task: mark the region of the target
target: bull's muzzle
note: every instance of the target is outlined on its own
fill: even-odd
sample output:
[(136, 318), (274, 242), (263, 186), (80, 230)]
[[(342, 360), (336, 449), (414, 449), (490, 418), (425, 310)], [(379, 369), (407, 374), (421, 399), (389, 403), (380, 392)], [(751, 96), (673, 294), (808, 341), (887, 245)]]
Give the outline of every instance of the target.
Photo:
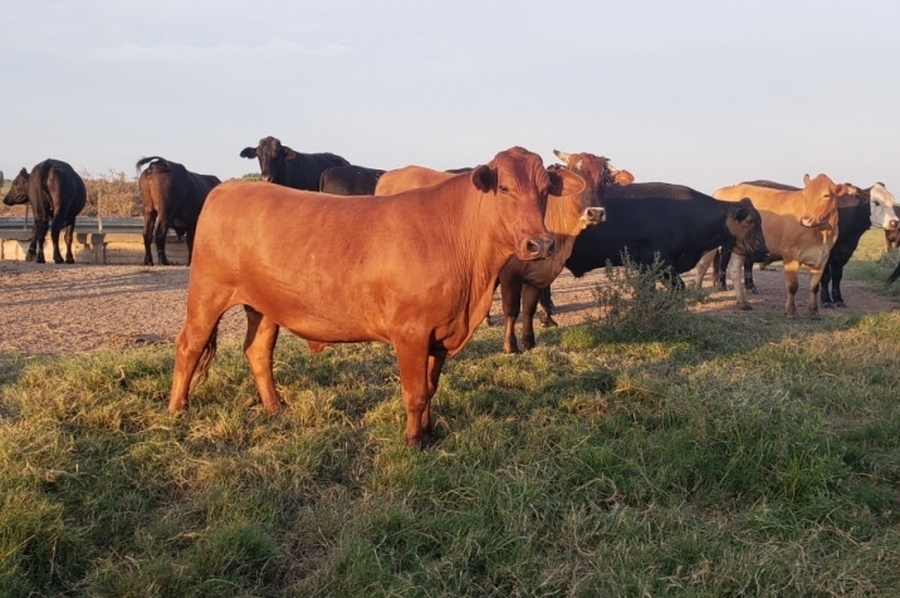
[(603, 207), (587, 207), (583, 213), (581, 219), (586, 225), (591, 225), (600, 223), (606, 221), (605, 210)]
[(528, 258), (534, 260), (547, 258), (552, 256), (555, 250), (555, 242), (553, 238), (549, 236), (544, 236), (537, 238), (533, 238), (526, 241), (525, 248), (526, 254)]

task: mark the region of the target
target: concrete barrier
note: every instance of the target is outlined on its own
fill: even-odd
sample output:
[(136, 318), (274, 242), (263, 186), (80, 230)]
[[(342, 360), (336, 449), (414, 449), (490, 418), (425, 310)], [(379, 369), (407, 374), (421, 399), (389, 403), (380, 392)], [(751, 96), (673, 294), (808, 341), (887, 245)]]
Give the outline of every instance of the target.
[[(142, 235), (142, 220), (138, 218), (103, 219), (101, 224), (96, 218), (78, 218), (76, 222), (76, 229), (73, 239), (72, 250), (76, 263), (107, 264), (123, 265), (132, 264), (143, 264), (145, 250)], [(23, 218), (13, 218), (5, 217), (0, 219), (0, 260), (25, 260), (31, 237), (30, 223), (26, 224)], [(172, 265), (185, 265), (187, 261), (187, 247), (184, 240), (179, 240), (171, 229), (166, 240), (166, 255)], [(52, 261), (52, 242), (48, 233), (45, 242), (44, 250), (46, 260)], [(60, 237), (61, 253), (65, 254), (63, 233)], [(151, 248), (154, 264), (157, 259), (155, 244)]]

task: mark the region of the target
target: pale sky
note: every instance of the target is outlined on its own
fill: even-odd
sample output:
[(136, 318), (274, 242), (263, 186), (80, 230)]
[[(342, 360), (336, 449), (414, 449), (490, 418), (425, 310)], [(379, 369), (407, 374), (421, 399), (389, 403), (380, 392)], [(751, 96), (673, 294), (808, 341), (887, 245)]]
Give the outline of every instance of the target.
[(740, 1), (724, 0), (409, 1), (65, 0), (0, 0), (0, 168), (8, 178), (50, 156), (96, 176), (121, 171), (132, 177), (137, 159), (157, 154), (224, 179), (258, 171), (258, 163), (238, 157), (241, 149), (270, 134), (299, 152), (332, 151), (359, 165), (389, 169), (413, 163), (442, 169), (484, 163), (500, 150), (519, 144), (554, 162), (553, 149), (604, 155), (642, 181), (678, 182), (708, 193), (723, 185), (760, 177), (799, 185), (805, 172), (865, 186), (881, 180), (900, 199), (900, 3), (895, 0)]

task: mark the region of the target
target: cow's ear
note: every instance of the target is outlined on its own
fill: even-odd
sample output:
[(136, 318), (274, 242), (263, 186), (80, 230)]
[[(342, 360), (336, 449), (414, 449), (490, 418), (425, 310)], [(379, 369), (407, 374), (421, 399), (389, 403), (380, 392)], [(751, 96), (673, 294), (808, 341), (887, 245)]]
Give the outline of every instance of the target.
[(752, 203), (750, 199), (745, 197), (736, 203), (736, 208), (734, 213), (736, 220), (740, 222), (746, 220), (749, 216), (750, 218), (751, 210), (753, 207)]
[(495, 170), (486, 165), (479, 165), (470, 173), (470, 179), (475, 187), (482, 192), (496, 191), (497, 182), (497, 178)]
[(566, 169), (555, 169), (547, 171), (550, 180), (549, 195), (558, 196), (576, 195), (582, 193), (586, 187), (586, 183), (582, 177), (570, 170)]
[(837, 184), (832, 186), (832, 192), (835, 196), (850, 195), (854, 195), (854, 196), (858, 194), (858, 189), (852, 185), (847, 183), (843, 183), (841, 184)]
[(257, 149), (259, 148), (253, 147), (246, 147), (240, 152), (240, 156), (244, 158), (252, 159), (257, 157)]
[(807, 186), (811, 180), (809, 174), (805, 174), (803, 178), (804, 187), (805, 186)]
[(296, 157), (296, 153), (291, 148), (286, 146), (282, 146), (282, 150), (281, 152), (284, 159), (288, 160), (292, 159)]
[(628, 171), (623, 169), (624, 170), (616, 170), (613, 175), (613, 179), (615, 183), (621, 186), (625, 186), (629, 185), (634, 182), (634, 178), (633, 174)]
[(20, 171), (19, 175), (27, 177), (28, 176), (28, 172), (24, 166)]

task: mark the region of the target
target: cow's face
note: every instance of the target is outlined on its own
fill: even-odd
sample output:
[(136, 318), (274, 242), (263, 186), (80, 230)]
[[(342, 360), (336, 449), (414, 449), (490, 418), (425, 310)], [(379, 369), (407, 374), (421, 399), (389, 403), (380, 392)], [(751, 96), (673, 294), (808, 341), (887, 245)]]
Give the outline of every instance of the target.
[(882, 183), (877, 183), (868, 190), (871, 215), (870, 220), (871, 228), (881, 228), (887, 231), (897, 230), (900, 223), (895, 212), (894, 207), (895, 200), (893, 196), (885, 187)]
[(544, 167), (540, 156), (520, 147), (514, 147), (497, 154), (490, 163), (476, 167), (470, 174), (471, 183), (481, 192), (492, 196), (489, 204), (494, 214), (493, 220), (498, 225), (489, 229), (499, 245), (510, 247), (517, 258), (526, 261), (550, 257), (556, 248), (553, 237), (548, 234), (543, 222), (547, 196), (551, 194), (557, 196), (579, 194), (584, 190), (585, 185), (582, 179), (570, 172), (561, 172), (551, 177)]
[(28, 189), (29, 175), (25, 168), (22, 168), (12, 183), (10, 190), (4, 198), (3, 203), (8, 206), (17, 205), (28, 203)]
[(768, 255), (768, 251), (763, 233), (761, 216), (748, 197), (744, 198), (730, 206), (726, 218), (726, 228), (734, 239), (733, 251), (738, 254), (746, 256), (754, 261), (764, 261)]
[[(581, 175), (592, 192), (587, 198), (588, 202), (582, 208), (597, 207), (602, 207), (605, 187), (610, 183), (614, 183), (623, 186), (629, 185), (635, 180), (629, 171), (615, 168), (606, 157), (598, 156), (588, 152), (572, 154), (553, 149), (554, 154), (569, 168)], [(605, 222), (605, 213), (600, 220)]]
[(801, 226), (810, 228), (835, 229), (837, 225), (837, 209), (836, 196), (847, 194), (851, 192), (849, 185), (837, 185), (827, 175), (821, 174), (812, 179), (808, 175), (804, 175), (804, 187), (802, 191), (805, 201), (806, 213), (800, 220)]
[(260, 178), (265, 181), (281, 184), (285, 181), (286, 160), (293, 159), (296, 154), (291, 148), (282, 145), (279, 139), (270, 136), (260, 140), (257, 147), (248, 147), (243, 150), (240, 155), (247, 159), (257, 158), (260, 165)]

